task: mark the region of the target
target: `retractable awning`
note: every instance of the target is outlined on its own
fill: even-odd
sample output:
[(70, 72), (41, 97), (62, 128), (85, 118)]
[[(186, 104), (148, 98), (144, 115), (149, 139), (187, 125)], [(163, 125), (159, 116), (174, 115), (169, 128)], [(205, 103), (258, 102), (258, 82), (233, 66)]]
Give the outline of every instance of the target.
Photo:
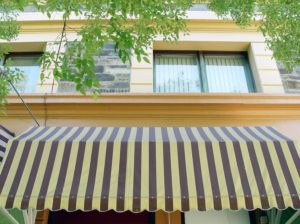
[(193, 127), (179, 128), (121, 128), (105, 127), (101, 128), (81, 127), (33, 127), (9, 142), (0, 173), (0, 207), (5, 208), (65, 210), (72, 211), (80, 209), (85, 211), (94, 210), (106, 211), (112, 209), (118, 211), (130, 210), (136, 212), (145, 210), (152, 211), (160, 210), (169, 211), (179, 210), (183, 211), (196, 210), (246, 209), (250, 210), (258, 208), (264, 209), (275, 208), (283, 209), (289, 207), (300, 209), (300, 164), (299, 153), (295, 142), (270, 127), (222, 127), (200, 128)]

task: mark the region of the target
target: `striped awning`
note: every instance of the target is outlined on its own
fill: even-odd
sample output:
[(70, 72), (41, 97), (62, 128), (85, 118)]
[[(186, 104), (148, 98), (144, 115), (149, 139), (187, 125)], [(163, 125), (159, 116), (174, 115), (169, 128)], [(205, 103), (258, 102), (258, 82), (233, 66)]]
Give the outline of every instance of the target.
[(33, 127), (9, 142), (1, 169), (0, 180), (0, 207), (5, 208), (65, 210), (72, 211), (80, 209), (85, 211), (94, 210), (106, 211), (111, 209), (119, 211), (130, 210), (136, 212), (145, 210), (152, 211), (160, 210), (169, 211), (179, 210), (183, 211), (196, 210), (246, 209), (251, 210), (256, 208), (267, 209), (275, 207), (281, 209), (289, 207), (300, 209), (300, 165), (299, 152), (294, 142), (271, 127), (222, 127), (200, 128), (193, 127), (179, 128), (128, 128), (52, 127)]
[(14, 134), (5, 128), (1, 125), (0, 126), (0, 166), (2, 163), (4, 154), (6, 149), (6, 145), (9, 139), (13, 138), (14, 136)]

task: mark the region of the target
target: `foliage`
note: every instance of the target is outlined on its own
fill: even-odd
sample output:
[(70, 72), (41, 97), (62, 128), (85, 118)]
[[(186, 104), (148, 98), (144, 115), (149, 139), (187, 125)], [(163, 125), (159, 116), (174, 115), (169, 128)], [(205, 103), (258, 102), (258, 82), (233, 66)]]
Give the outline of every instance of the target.
[(21, 71), (18, 69), (13, 69), (15, 70), (10, 69), (10, 61), (7, 61), (5, 66), (2, 66), (0, 69), (0, 113), (3, 113), (4, 111), (4, 107), (6, 103), (6, 97), (9, 93), (11, 89), (10, 83), (16, 83), (20, 82), (23, 78), (23, 76), (22, 71)]
[[(192, 4), (192, 0), (104, 0), (49, 0), (45, 1), (37, 0), (0, 0), (0, 38), (10, 41), (18, 36), (20, 28), (16, 20), (19, 12), (29, 5), (33, 5), (41, 12), (51, 18), (54, 12), (61, 12), (63, 21), (62, 30), (55, 47), (44, 54), (42, 58), (42, 80), (49, 77), (48, 69), (54, 66), (53, 73), (56, 80), (63, 79), (75, 82), (77, 90), (85, 94), (87, 90), (98, 90), (99, 84), (94, 72), (95, 65), (93, 57), (100, 52), (106, 42), (115, 42), (115, 50), (123, 61), (129, 61), (133, 54), (139, 60), (149, 61), (146, 51), (156, 37), (161, 36), (167, 41), (174, 41), (178, 40), (180, 32), (187, 32), (186, 23), (186, 11)], [(265, 35), (268, 46), (274, 53), (275, 58), (285, 63), (288, 68), (300, 63), (300, 5), (299, 0), (211, 0), (202, 2), (208, 2), (210, 8), (225, 19), (232, 18), (242, 27), (250, 25), (253, 20), (258, 20), (258, 29)], [(77, 31), (78, 37), (70, 43), (66, 31), (72, 29), (68, 22), (73, 15), (86, 18), (86, 23)], [(6, 67), (7, 76), (1, 76), (0, 105), (5, 102), (4, 97), (9, 92), (8, 80), (16, 81), (20, 79), (20, 73), (15, 77), (12, 72)], [(6, 49), (0, 48), (0, 58), (6, 53)]]
[[(51, 17), (52, 12), (59, 11), (63, 12), (64, 25), (60, 39), (67, 50), (63, 53), (53, 54), (46, 54), (43, 59), (45, 72), (53, 63), (55, 66), (53, 73), (56, 79), (62, 79), (75, 82), (77, 91), (85, 93), (87, 88), (97, 90), (99, 86), (99, 82), (96, 78), (93, 70), (95, 66), (93, 57), (100, 52), (105, 43), (110, 42), (115, 42), (115, 50), (123, 61), (130, 61), (131, 56), (135, 55), (139, 61), (143, 59), (148, 61), (146, 50), (151, 44), (154, 38), (158, 35), (162, 35), (165, 40), (173, 41), (179, 39), (179, 31), (185, 31), (186, 25), (184, 20), (187, 8), (191, 6), (191, 1), (175, 0), (163, 1), (159, 0), (145, 1), (138, 0), (124, 1), (117, 0), (103, 1), (90, 0), (86, 1), (79, 0), (63, 1), (49, 0), (42, 3), (34, 2), (37, 8)], [(68, 44), (68, 40), (65, 34), (65, 30), (69, 27), (67, 21), (73, 13), (77, 16), (84, 16), (87, 20), (86, 24), (78, 31), (78, 38), (73, 40), (72, 44)], [(42, 74), (46, 77), (48, 75)]]
[[(130, 0), (126, 1), (116, 0), (49, 0), (45, 1), (35, 0), (0, 0), (1, 19), (0, 22), (0, 38), (10, 41), (17, 37), (19, 30), (19, 25), (15, 22), (18, 14), (16, 10), (23, 11), (26, 6), (33, 5), (41, 12), (51, 18), (54, 12), (61, 12), (64, 22), (59, 40), (56, 44), (57, 49), (46, 52), (42, 58), (42, 80), (49, 77), (48, 69), (54, 65), (53, 74), (56, 80), (63, 79), (75, 82), (77, 91), (85, 93), (87, 89), (98, 90), (99, 83), (95, 76), (94, 67), (95, 67), (93, 57), (100, 52), (105, 43), (110, 42), (115, 42), (115, 50), (123, 61), (130, 61), (131, 56), (135, 55), (138, 60), (142, 60), (149, 61), (146, 51), (156, 36), (161, 35), (165, 40), (174, 41), (178, 39), (180, 30), (186, 32), (186, 11), (192, 4), (190, 0), (165, 0), (167, 1), (155, 0), (148, 1), (140, 0)], [(72, 29), (68, 25), (68, 21), (73, 15), (86, 18), (86, 24), (82, 26), (78, 33), (78, 37), (70, 45), (66, 33), (66, 29)], [(12, 77), (8, 73), (6, 77), (1, 76), (1, 100), (0, 104), (6, 101), (2, 98), (8, 93), (8, 85), (7, 80)], [(69, 47), (64, 53), (61, 49)], [(2, 56), (7, 52), (2, 51)]]
[(236, 21), (240, 25), (244, 27), (250, 24), (253, 18), (259, 20), (258, 28), (263, 34), (265, 36), (267, 45), (273, 52), (275, 59), (284, 63), (287, 68), (291, 69), (297, 65), (300, 65), (300, 0), (211, 0), (210, 4), (210, 8), (216, 12), (216, 13), (224, 18), (228, 17), (228, 15)]
[[(23, 217), (22, 211), (18, 209), (9, 209), (8, 212), (17, 220), (19, 224), (23, 224), (25, 223)], [(4, 215), (0, 213), (0, 224), (11, 224), (11, 220), (10, 222)]]

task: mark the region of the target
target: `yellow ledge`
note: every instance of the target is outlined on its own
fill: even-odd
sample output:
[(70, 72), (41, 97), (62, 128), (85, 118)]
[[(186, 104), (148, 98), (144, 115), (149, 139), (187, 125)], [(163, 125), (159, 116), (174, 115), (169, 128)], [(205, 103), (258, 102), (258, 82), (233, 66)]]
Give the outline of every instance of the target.
[[(23, 95), (25, 101), (29, 106), (41, 125), (48, 126), (138, 126), (230, 126), (253, 125), (270, 125), (278, 128), (290, 136), (300, 140), (300, 134), (299, 130), (300, 120), (300, 95), (278, 94), (280, 95), (255, 93), (251, 94), (158, 94), (151, 93), (146, 94), (127, 93), (125, 94), (103, 94), (96, 99), (91, 96), (86, 96), (75, 94), (44, 94)], [(6, 107), (6, 115), (0, 115), (0, 124), (4, 125), (19, 134), (30, 126), (35, 125), (33, 121), (17, 96), (10, 95)]]
[[(70, 94), (23, 94), (23, 99), (29, 104), (106, 104), (217, 104), (221, 105), (228, 104), (259, 105), (263, 106), (272, 105), (278, 105), (278, 107), (288, 105), (297, 107), (300, 106), (300, 94), (262, 94), (258, 93), (236, 94), (228, 94), (224, 93), (220, 94), (204, 93), (182, 93), (178, 94), (174, 93), (132, 93), (112, 94), (104, 93), (96, 98), (90, 95)], [(7, 97), (8, 102), (8, 106), (15, 104), (22, 104), (17, 95), (11, 95)]]

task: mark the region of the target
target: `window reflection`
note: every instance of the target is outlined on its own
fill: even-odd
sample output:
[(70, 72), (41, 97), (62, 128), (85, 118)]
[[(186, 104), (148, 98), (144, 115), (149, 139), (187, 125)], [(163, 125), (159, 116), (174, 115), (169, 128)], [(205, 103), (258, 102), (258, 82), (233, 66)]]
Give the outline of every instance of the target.
[(199, 73), (199, 68), (197, 60), (197, 54), (178, 54), (174, 55), (162, 54), (161, 55), (157, 54), (155, 59), (156, 65), (155, 69), (156, 73), (156, 92), (199, 92), (201, 89)]
[(24, 76), (24, 79), (18, 83), (14, 84), (20, 93), (34, 93), (40, 76), (40, 65), (39, 58), (42, 54), (28, 55), (24, 54), (20, 54), (18, 55), (10, 55), (6, 58), (11, 61), (11, 69), (19, 69), (23, 72)]

